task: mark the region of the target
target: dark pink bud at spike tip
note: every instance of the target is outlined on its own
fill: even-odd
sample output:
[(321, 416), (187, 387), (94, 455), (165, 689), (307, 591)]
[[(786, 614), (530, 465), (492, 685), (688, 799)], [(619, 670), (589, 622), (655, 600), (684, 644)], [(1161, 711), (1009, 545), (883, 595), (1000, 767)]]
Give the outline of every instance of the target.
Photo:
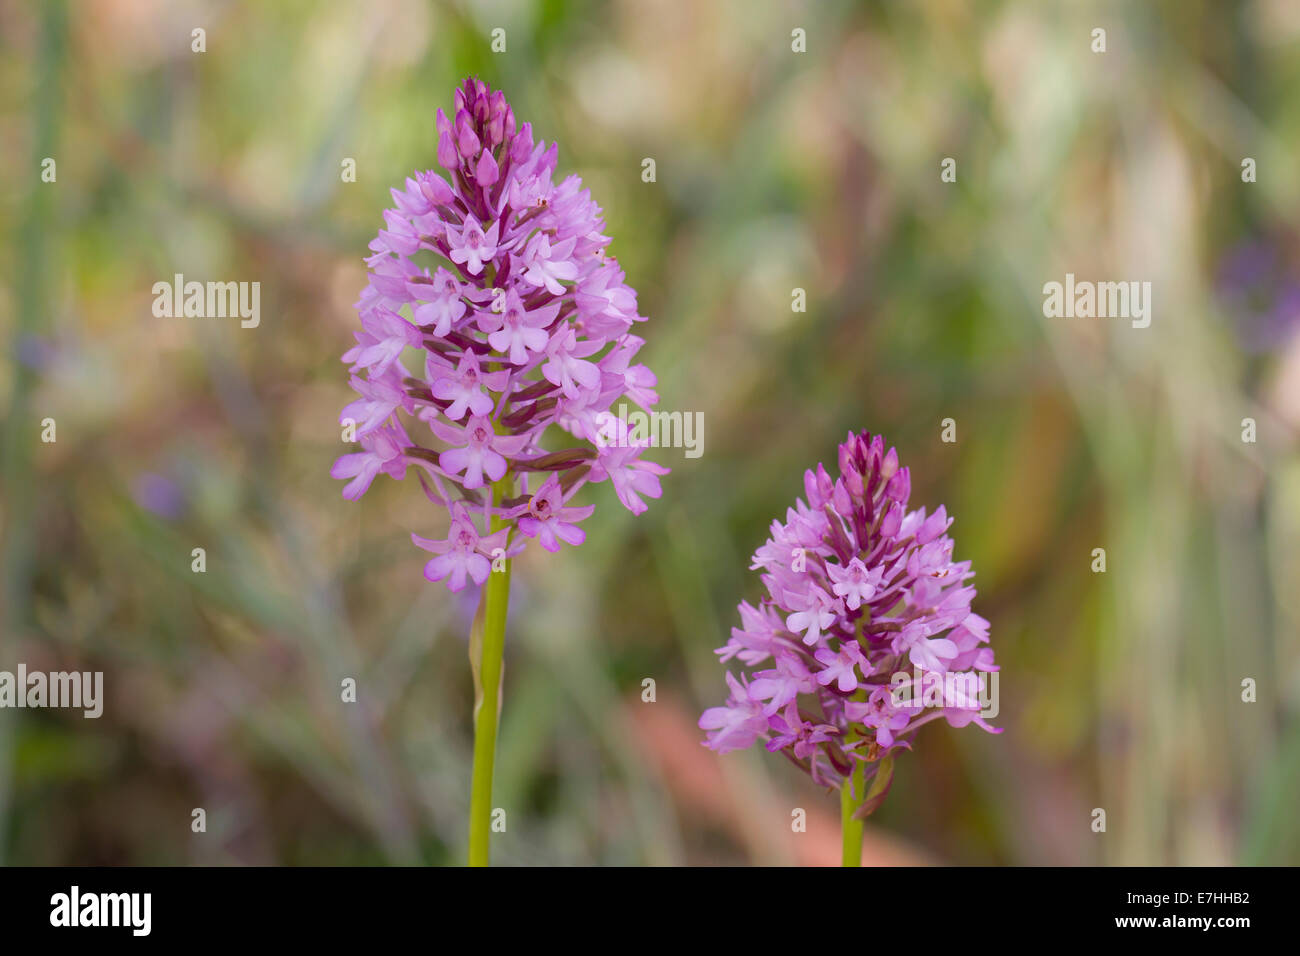
[(475, 170), (475, 177), (480, 186), (488, 187), (496, 183), (498, 176), (498, 167), (490, 152), (485, 149), (481, 154)]
[(437, 153), (438, 163), (449, 170), (454, 170), (458, 164), (458, 158), (450, 131), (439, 134)]

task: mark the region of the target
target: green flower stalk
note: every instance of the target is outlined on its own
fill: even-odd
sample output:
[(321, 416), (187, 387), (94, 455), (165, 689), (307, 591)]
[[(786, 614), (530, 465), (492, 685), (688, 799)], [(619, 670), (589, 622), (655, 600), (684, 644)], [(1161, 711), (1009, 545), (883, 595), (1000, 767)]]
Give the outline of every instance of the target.
[[(575, 175), (555, 184), (556, 146), (534, 141), (529, 123), (519, 126), (503, 95), (472, 78), (456, 91), (454, 120), (437, 111), (438, 159), (451, 181), (432, 171), (417, 172), (398, 190), (368, 257), (369, 281), (357, 304), (362, 326), (345, 356), (358, 397), (341, 412), (340, 421), (352, 425), (362, 450), (340, 456), (330, 473), (347, 481), (343, 497), (358, 500), (381, 473), (399, 481), (414, 472), (427, 498), (450, 515), (446, 538), (411, 537), (415, 545), (432, 553), (424, 576), (457, 592), (472, 583), (484, 588), (470, 643), (476, 695), (468, 861), (472, 865), (488, 865), (492, 786), (512, 560), (533, 540), (550, 553), (586, 540), (579, 525), (595, 508), (569, 504), (585, 483), (610, 481), (620, 502), (636, 515), (648, 508), (642, 497), (659, 498), (664, 468), (640, 458), (649, 441), (634, 438), (610, 406), (623, 396), (647, 410), (657, 402), (654, 373), (633, 361), (644, 342), (630, 330), (644, 318), (616, 260), (607, 255), (602, 213)], [(566, 448), (547, 449), (543, 437), (561, 432), (574, 439)], [(418, 367), (408, 367), (404, 358), (419, 355)]]

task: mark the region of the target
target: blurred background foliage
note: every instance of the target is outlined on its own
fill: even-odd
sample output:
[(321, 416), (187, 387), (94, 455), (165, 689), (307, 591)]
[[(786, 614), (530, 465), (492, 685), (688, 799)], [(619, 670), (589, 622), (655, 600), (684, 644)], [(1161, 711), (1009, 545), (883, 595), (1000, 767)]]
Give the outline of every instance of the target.
[[(850, 428), (884, 432), (913, 470), (914, 504), (949, 506), (959, 557), (972, 559), (1001, 669), (1001, 737), (934, 724), (901, 761), (892, 796), (868, 827), (868, 863), (1299, 863), (1300, 541), (1300, 6), (1290, 0), (1062, 4), (619, 0), (612, 2), (18, 2), (0, 1), (0, 416), (2, 434), (0, 668), (103, 670), (108, 703), (99, 721), (65, 711), (0, 711), (0, 860), (16, 863), (459, 863), (464, 857), (472, 695), (464, 637), (475, 600), (426, 583), (407, 532), (434, 533), (440, 521), (413, 485), (380, 480), (362, 503), (344, 503), (328, 466), (343, 450), (337, 425), (365, 252), (394, 184), (435, 162), (433, 114), (467, 73), (496, 85), (594, 191), (648, 323), (642, 328), (665, 408), (704, 412), (704, 457), (664, 449), (665, 497), (634, 519), (599, 485), (587, 545), (551, 558), (534, 549), (515, 569), (496, 804), (509, 810), (494, 860), (509, 864), (828, 863), (838, 858), (836, 801), (762, 751), (718, 758), (700, 747), (695, 718), (725, 693), (713, 652), (760, 586), (746, 559)], [(1153, 282), (1154, 322), (1043, 318), (1041, 286), (1064, 276)], [(153, 317), (151, 285), (173, 277), (261, 282), (262, 323)], [(791, 833), (792, 808), (809, 810), (808, 833)], [(190, 832), (193, 807), (207, 809), (208, 833)], [(957, 183), (939, 181), (942, 158), (957, 159)], [(358, 680), (358, 703), (339, 701), (345, 677)], [(207, 549), (207, 573), (191, 573), (193, 547)], [(506, 29), (507, 53), (490, 52), (492, 28)], [(57, 159), (57, 182), (41, 183), (42, 158)], [(1093, 28), (1107, 29), (1107, 53), (1090, 51)], [(642, 158), (657, 160), (657, 183), (641, 182)], [(792, 29), (807, 30), (807, 53), (791, 53)], [(43, 418), (57, 420), (57, 442), (39, 441)], [(1258, 681), (1258, 702), (1241, 702), (1243, 678)], [(793, 288), (807, 290), (808, 312), (791, 312)], [(190, 52), (193, 28), (206, 29), (207, 52)], [(1240, 180), (1245, 156), (1257, 160), (1258, 182)], [(1258, 422), (1258, 443), (1241, 442), (1245, 417)], [(1089, 570), (1096, 547), (1107, 550), (1106, 574)], [(957, 442), (940, 442), (945, 417), (956, 419)], [(1107, 833), (1089, 828), (1096, 807), (1107, 810)]]

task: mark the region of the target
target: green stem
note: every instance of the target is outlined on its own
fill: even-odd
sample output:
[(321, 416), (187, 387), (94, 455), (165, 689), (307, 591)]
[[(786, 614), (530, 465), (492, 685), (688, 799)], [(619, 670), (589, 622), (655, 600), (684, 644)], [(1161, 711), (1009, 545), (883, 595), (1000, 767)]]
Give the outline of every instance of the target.
[[(474, 716), (474, 751), (471, 792), (468, 862), (470, 866), (488, 866), (492, 810), (492, 784), (500, 705), (500, 691), (510, 579), (510, 561), (506, 558), (503, 570), (493, 570), (490, 574), (482, 598), (482, 615), (479, 651), (481, 656), (477, 672), (480, 688)], [(497, 505), (512, 493), (513, 479), (508, 475), (493, 485), (493, 504)], [(490, 532), (495, 532), (505, 525), (500, 518), (493, 515)]]
[(847, 779), (841, 788), (842, 856), (842, 867), (861, 867), (861, 861), (864, 830), (864, 820), (854, 819), (853, 814), (866, 799), (865, 774), (865, 764), (859, 760), (855, 760), (851, 778)]

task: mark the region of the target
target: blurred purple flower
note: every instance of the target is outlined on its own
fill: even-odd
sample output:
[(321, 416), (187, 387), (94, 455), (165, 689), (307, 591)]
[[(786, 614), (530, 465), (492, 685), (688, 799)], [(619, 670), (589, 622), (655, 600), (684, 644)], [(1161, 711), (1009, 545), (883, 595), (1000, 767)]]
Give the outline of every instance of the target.
[[(429, 499), (453, 512), (451, 533), (442, 541), (412, 536), (416, 544), (438, 555), (426, 564), (426, 576), (456, 590), (485, 579), (493, 548), (503, 547), (513, 556), (533, 537), (547, 550), (582, 543), (586, 534), (577, 526), (594, 508), (567, 505), (585, 482), (612, 480), (621, 502), (636, 514), (646, 509), (642, 497), (658, 498), (665, 468), (638, 460), (645, 446), (597, 442), (611, 404), (625, 393), (643, 407), (656, 402), (654, 373), (631, 361), (644, 342), (629, 331), (638, 320), (636, 297), (615, 260), (607, 256), (602, 213), (575, 175), (554, 184), (557, 148), (534, 140), (529, 123), (519, 125), (503, 94), (472, 78), (455, 92), (454, 118), (437, 111), (438, 159), (451, 181), (432, 171), (417, 172), (396, 190), (367, 260), (371, 277), (357, 304), (361, 322), (355, 345), (344, 354), (358, 398), (344, 409), (340, 421), (353, 421), (362, 450), (341, 456), (332, 467), (333, 478), (350, 479), (343, 496), (359, 499), (381, 472), (401, 480), (413, 466)], [(551, 424), (578, 438), (578, 446), (548, 453), (540, 441)], [(496, 503), (486, 486), (508, 474), (520, 476), (516, 496)], [(424, 355), (418, 375), (403, 366), (402, 354), (413, 347)], [(486, 535), (494, 519), (505, 522), (507, 535)], [(432, 271), (414, 261), (417, 255), (437, 258)]]
[(166, 476), (157, 473), (148, 472), (137, 475), (132, 486), (132, 495), (137, 505), (167, 520), (177, 520), (184, 514), (187, 505), (186, 496), (178, 484)]
[(33, 334), (25, 334), (19, 337), (15, 349), (15, 356), (18, 362), (34, 370), (41, 371), (48, 369), (53, 365), (59, 354), (59, 349), (54, 343), (47, 339)]
[[(850, 436), (839, 448), (840, 478), (833, 480), (822, 465), (805, 473), (805, 501), (799, 499), (752, 558), (768, 594), (756, 606), (740, 604), (741, 625), (718, 652), (723, 663), (735, 657), (750, 671), (739, 679), (727, 673), (730, 695), (725, 705), (705, 710), (698, 725), (708, 732), (706, 745), (720, 752), (746, 748), (763, 738), (769, 751), (783, 751), (821, 784), (840, 787), (859, 761), (873, 762), (893, 748), (910, 746), (907, 739), (919, 726), (941, 715), (954, 727), (973, 722), (995, 733), (980, 716), (983, 673), (997, 670), (988, 642), (988, 622), (971, 611), (970, 563), (953, 561), (953, 543), (946, 533), (951, 522), (942, 506), (929, 516), (924, 508), (907, 511), (911, 476), (881, 437), (865, 433)], [(941, 697), (939, 707), (926, 712), (917, 698), (899, 701), (891, 691), (892, 674), (907, 671), (912, 675), (963, 675), (951, 684), (967, 690)]]
[(1243, 347), (1253, 352), (1267, 352), (1281, 347), (1300, 331), (1300, 272), (1282, 253), (1280, 242), (1269, 239), (1254, 238), (1238, 243), (1220, 259), (1217, 278), (1217, 292), (1236, 323), (1236, 330)]

